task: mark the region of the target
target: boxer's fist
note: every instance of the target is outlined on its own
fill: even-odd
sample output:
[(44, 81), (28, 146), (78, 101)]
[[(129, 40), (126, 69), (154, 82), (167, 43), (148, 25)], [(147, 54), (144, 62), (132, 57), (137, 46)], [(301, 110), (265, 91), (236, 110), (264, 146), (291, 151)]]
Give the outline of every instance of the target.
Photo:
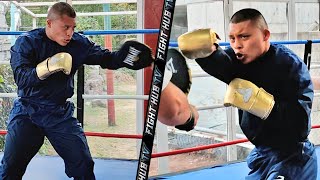
[(53, 56), (48, 58), (37, 65), (36, 69), (37, 75), (41, 81), (45, 79), (52, 74), (56, 72), (62, 71), (67, 75), (69, 75), (71, 71), (72, 63), (72, 57), (69, 53), (64, 52), (58, 53)]
[(151, 49), (146, 45), (137, 41), (133, 40), (129, 40), (131, 41), (127, 41), (123, 44), (118, 52), (121, 59), (123, 63), (123, 66), (128, 68), (130, 69), (137, 70), (150, 66), (154, 60)]
[(200, 29), (185, 33), (178, 37), (178, 45), (183, 55), (190, 59), (203, 58), (207, 57), (213, 53), (216, 49), (217, 47), (217, 43), (218, 39), (220, 39), (218, 35), (211, 29)]
[(257, 116), (261, 118), (261, 119), (265, 119), (268, 117), (272, 110), (275, 103), (274, 98), (272, 95), (267, 92), (262, 88), (257, 87), (257, 86), (249, 81), (238, 78), (236, 78), (230, 82), (228, 87), (226, 93), (224, 100), (224, 105), (227, 106), (233, 106), (248, 112)]

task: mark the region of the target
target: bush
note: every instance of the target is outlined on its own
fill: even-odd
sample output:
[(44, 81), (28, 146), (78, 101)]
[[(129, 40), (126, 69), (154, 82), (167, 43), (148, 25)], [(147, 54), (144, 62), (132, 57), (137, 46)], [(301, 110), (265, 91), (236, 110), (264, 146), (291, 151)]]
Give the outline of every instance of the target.
[[(15, 91), (16, 89), (16, 87), (14, 83), (13, 78), (12, 72), (9, 66), (0, 66), (0, 93), (11, 93)], [(0, 107), (1, 105), (0, 112), (0, 128), (3, 130), (7, 129), (6, 128), (6, 122), (8, 118), (10, 111), (12, 107), (13, 101), (12, 103), (12, 98), (2, 97), (0, 97)], [(4, 145), (5, 136), (0, 136), (0, 151), (3, 151)]]

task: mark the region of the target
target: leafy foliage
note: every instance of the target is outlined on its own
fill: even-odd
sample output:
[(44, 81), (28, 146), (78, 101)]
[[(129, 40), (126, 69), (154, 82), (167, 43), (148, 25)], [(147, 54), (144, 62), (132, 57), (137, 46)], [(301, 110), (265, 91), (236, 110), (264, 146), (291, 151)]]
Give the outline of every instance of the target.
[[(118, 16), (112, 16), (111, 19), (111, 25), (112, 29), (121, 30), (136, 29), (137, 27), (136, 25), (137, 19), (135, 15), (120, 15)], [(137, 9), (136, 4), (130, 3), (124, 3), (120, 4), (115, 4), (110, 6), (111, 11), (136, 11)], [(112, 42), (114, 49), (118, 49), (122, 42), (126, 39), (136, 38), (136, 35), (116, 35), (118, 36), (113, 36), (112, 41), (114, 42)]]
[[(16, 87), (13, 81), (13, 77), (12, 72), (9, 66), (7, 65), (2, 65), (4, 66), (0, 66), (0, 93), (10, 93), (16, 91)], [(0, 129), (6, 129), (6, 122), (8, 118), (9, 114), (10, 111), (13, 103), (11, 98), (6, 98), (8, 97), (1, 98), (0, 96)], [(2, 151), (4, 147), (4, 136), (0, 136), (0, 151)]]

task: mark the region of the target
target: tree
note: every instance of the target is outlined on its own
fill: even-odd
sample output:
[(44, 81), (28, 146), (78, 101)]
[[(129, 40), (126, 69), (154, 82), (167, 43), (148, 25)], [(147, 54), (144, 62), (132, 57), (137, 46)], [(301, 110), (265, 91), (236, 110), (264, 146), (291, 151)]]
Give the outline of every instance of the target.
[[(5, 65), (0, 67), (0, 93), (10, 93), (16, 91), (16, 86), (14, 85), (12, 72), (9, 66)], [(5, 97), (5, 98), (0, 97), (0, 129), (6, 129), (6, 122), (9, 116), (9, 113), (13, 104), (12, 99), (10, 98)], [(4, 142), (5, 138), (4, 136), (0, 136), (0, 151), (3, 151), (4, 146)]]

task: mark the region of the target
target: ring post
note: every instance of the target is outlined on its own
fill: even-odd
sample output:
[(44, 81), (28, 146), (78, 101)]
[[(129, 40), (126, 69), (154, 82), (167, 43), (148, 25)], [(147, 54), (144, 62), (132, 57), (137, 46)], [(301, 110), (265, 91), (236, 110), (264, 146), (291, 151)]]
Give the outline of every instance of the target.
[(163, 78), (165, 70), (167, 52), (169, 44), (170, 37), (172, 24), (175, 5), (176, 0), (164, 0), (162, 15), (160, 23), (160, 29), (158, 37), (158, 41), (156, 51), (152, 79), (148, 102), (148, 106), (146, 114), (145, 125), (143, 133), (141, 145), (138, 165), (136, 177), (136, 180), (148, 180), (149, 169), (151, 158), (152, 151), (155, 132), (159, 106), (160, 102), (161, 91), (163, 82)]

